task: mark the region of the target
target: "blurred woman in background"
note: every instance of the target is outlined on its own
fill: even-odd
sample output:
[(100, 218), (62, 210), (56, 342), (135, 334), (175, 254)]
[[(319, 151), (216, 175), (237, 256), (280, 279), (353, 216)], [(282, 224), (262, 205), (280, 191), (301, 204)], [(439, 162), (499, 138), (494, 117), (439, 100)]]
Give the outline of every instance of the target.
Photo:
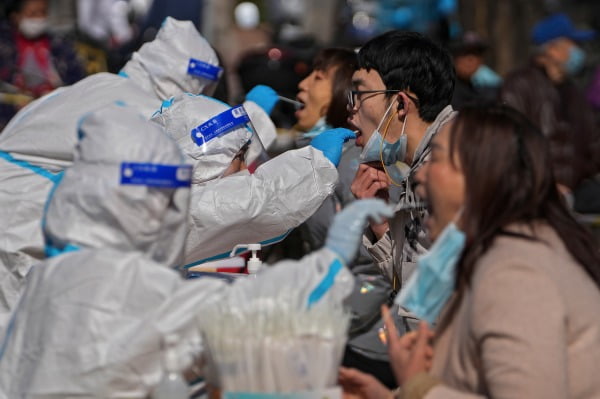
[[(0, 130), (20, 108), (26, 104), (26, 97), (31, 100), (41, 96), (61, 86), (73, 84), (85, 76), (84, 68), (79, 60), (72, 44), (50, 33), (48, 23), (48, 0), (12, 0), (5, 8), (8, 20), (0, 22), (0, 79), (2, 83), (0, 90), (4, 94), (10, 94), (14, 96), (3, 96), (4, 101), (0, 104)], [(16, 93), (22, 101), (8, 101), (15, 98)]]

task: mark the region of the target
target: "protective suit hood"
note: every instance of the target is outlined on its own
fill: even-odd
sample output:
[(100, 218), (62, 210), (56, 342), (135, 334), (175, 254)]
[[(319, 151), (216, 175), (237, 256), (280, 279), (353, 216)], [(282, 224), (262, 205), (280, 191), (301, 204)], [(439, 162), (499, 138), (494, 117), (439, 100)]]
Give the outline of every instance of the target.
[(229, 106), (215, 99), (201, 95), (184, 94), (167, 101), (151, 120), (162, 126), (165, 130), (177, 143), (182, 150), (187, 162), (193, 165), (192, 184), (199, 184), (220, 177), (230, 165), (235, 156), (251, 137), (252, 133), (244, 126), (214, 138), (199, 147), (192, 139), (191, 134), (192, 130), (224, 111), (229, 110)]
[(173, 18), (167, 17), (154, 40), (145, 44), (135, 53), (120, 72), (131, 79), (146, 90), (155, 93), (157, 97), (163, 100), (175, 95), (186, 92), (212, 94), (217, 85), (220, 72), (218, 57), (212, 47), (198, 32), (191, 21), (180, 21)]
[(172, 188), (127, 183), (126, 178), (131, 177), (123, 162), (150, 165), (171, 165), (171, 170), (179, 172), (185, 170), (181, 153), (175, 142), (168, 137), (159, 126), (147, 121), (139, 114), (130, 108), (113, 104), (85, 116), (80, 123), (79, 134), (81, 138), (76, 148), (73, 166), (66, 171), (62, 179), (50, 195), (42, 223), (48, 254), (52, 255), (71, 249), (85, 247), (108, 247), (125, 251), (141, 251), (160, 263), (173, 266), (179, 263), (187, 230), (186, 220), (189, 204), (189, 187)]

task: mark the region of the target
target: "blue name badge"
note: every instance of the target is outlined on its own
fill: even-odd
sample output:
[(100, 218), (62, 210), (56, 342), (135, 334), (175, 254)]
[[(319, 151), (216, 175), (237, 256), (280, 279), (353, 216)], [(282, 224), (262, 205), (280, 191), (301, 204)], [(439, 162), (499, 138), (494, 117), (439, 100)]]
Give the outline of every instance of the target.
[(152, 187), (167, 188), (189, 187), (191, 185), (192, 165), (170, 165), (146, 163), (141, 163), (123, 162), (121, 165), (121, 179), (120, 183), (124, 185), (143, 185)]
[(201, 146), (218, 136), (222, 135), (250, 122), (250, 119), (246, 111), (242, 105), (240, 105), (229, 109), (219, 114), (191, 130), (191, 137), (198, 146)]
[(220, 67), (192, 58), (189, 59), (187, 74), (208, 79), (212, 81), (217, 81), (220, 77), (222, 73), (223, 69)]

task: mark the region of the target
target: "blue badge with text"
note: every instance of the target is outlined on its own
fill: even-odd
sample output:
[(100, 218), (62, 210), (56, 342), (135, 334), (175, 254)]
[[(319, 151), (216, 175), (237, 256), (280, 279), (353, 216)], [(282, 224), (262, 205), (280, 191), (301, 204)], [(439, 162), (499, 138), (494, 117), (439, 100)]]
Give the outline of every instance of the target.
[(223, 69), (220, 67), (192, 58), (189, 59), (187, 74), (211, 80), (212, 81), (217, 81), (220, 77), (222, 73)]
[(191, 130), (191, 136), (195, 143), (199, 146), (203, 145), (214, 138), (231, 131), (251, 121), (243, 106), (240, 105), (229, 109), (219, 114)]
[(121, 165), (121, 179), (120, 183), (124, 185), (143, 185), (152, 187), (169, 188), (189, 187), (191, 185), (192, 165), (170, 165), (146, 163), (141, 163), (123, 162)]

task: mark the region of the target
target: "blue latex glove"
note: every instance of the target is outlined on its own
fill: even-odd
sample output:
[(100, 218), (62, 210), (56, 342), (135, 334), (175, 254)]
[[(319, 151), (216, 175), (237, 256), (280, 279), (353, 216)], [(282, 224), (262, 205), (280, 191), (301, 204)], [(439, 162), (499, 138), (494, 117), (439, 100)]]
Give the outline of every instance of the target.
[(370, 198), (371, 199), (357, 200), (352, 203), (336, 215), (328, 232), (325, 247), (334, 252), (348, 264), (354, 259), (358, 250), (364, 230), (368, 219), (378, 223), (383, 222), (383, 218), (388, 218), (393, 216), (394, 212), (393, 208), (380, 199)]
[(246, 98), (247, 101), (251, 101), (255, 103), (261, 107), (267, 114), (271, 113), (274, 107), (279, 100), (278, 94), (271, 87), (264, 85), (258, 85), (254, 87), (247, 93)]
[(348, 129), (342, 128), (337, 128), (333, 129), (327, 130), (313, 138), (310, 144), (313, 147), (323, 152), (326, 158), (330, 160), (336, 167), (338, 166), (341, 158), (344, 142), (356, 137), (355, 133)]

